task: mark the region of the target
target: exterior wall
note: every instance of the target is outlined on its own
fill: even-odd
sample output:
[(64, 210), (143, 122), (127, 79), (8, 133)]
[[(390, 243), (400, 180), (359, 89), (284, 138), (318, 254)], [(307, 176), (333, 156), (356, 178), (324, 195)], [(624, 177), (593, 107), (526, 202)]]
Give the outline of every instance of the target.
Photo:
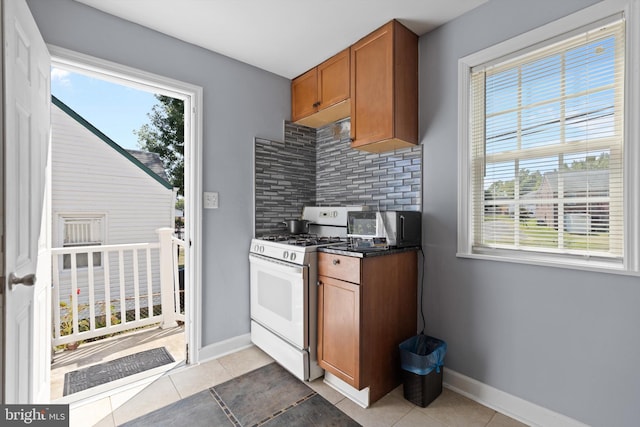
[(54, 220), (53, 231), (53, 247), (62, 247), (62, 237), (56, 219), (61, 213), (102, 213), (106, 215), (106, 244), (157, 242), (158, 236), (155, 230), (162, 227), (173, 227), (174, 201), (173, 190), (163, 186), (126, 158), (74, 120), (56, 106), (52, 106), (52, 207)]
[(638, 337), (640, 289), (638, 277), (492, 261), (457, 258), (457, 207), (458, 59), (584, 8), (596, 2), (591, 0), (552, 1), (492, 0), (457, 19), (421, 37), (419, 47), (420, 131), (424, 153), (424, 175), (423, 246), (426, 257), (424, 287), (424, 298), (427, 333), (445, 340), (449, 346), (444, 364), (449, 368), (495, 388), (593, 426), (636, 426), (640, 417), (640, 371), (637, 366), (640, 354)]
[[(162, 185), (55, 105), (51, 106), (52, 139), (52, 247), (63, 246), (62, 225), (59, 216), (67, 214), (104, 215), (104, 245), (158, 242), (159, 237), (155, 230), (162, 227), (173, 227), (174, 201), (175, 197), (173, 190)], [(116, 255), (111, 255), (110, 264), (111, 298), (119, 298), (119, 273)], [(128, 285), (127, 297), (133, 295), (133, 268), (132, 253), (128, 251), (125, 255), (125, 275)], [(65, 301), (71, 292), (70, 271), (66, 270), (60, 273), (60, 298)], [(158, 252), (154, 249), (152, 256), (154, 292), (159, 293), (159, 279)], [(95, 279), (97, 287), (104, 286), (103, 268), (97, 268)], [(78, 283), (85, 284), (87, 279), (87, 268), (78, 268)], [(140, 253), (140, 271), (146, 272), (146, 255)], [(80, 289), (79, 301), (84, 302), (88, 294), (84, 285)]]

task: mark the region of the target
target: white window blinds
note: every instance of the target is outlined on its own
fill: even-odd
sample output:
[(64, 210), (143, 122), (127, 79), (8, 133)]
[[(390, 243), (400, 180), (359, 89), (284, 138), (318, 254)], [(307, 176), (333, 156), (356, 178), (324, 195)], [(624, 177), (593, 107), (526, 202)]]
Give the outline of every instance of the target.
[(472, 251), (504, 249), (510, 251), (540, 252), (571, 256), (622, 259), (624, 247), (623, 187), (624, 95), (624, 20), (612, 22), (503, 60), (472, 69), (470, 101)]

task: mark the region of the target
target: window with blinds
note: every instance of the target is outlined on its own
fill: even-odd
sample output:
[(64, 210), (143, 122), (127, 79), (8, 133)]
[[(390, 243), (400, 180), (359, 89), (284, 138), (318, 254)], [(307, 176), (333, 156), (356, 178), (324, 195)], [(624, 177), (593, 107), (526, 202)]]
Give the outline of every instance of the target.
[[(84, 218), (70, 217), (62, 218), (63, 247), (69, 247), (92, 246), (102, 245), (104, 240), (103, 221), (103, 217), (88, 217)], [(81, 252), (76, 254), (76, 268), (84, 268), (88, 267), (88, 252)], [(92, 257), (94, 267), (101, 266), (102, 257), (100, 252), (93, 252)], [(63, 269), (71, 269), (71, 255), (66, 253), (63, 257)]]
[(469, 220), (470, 249), (473, 253), (496, 252), (542, 253), (569, 257), (588, 258), (596, 257), (621, 263), (624, 253), (625, 235), (624, 198), (624, 144), (625, 22), (619, 17), (614, 20), (532, 48), (471, 68), (469, 79)]

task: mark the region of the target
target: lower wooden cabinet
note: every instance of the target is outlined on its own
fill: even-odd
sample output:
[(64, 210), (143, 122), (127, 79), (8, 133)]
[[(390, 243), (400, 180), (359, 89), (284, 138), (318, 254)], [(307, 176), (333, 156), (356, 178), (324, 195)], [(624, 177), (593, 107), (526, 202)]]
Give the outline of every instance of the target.
[(398, 344), (417, 333), (417, 260), (415, 250), (387, 255), (361, 258), (325, 253), (318, 253), (318, 360), (321, 367), (358, 390), (368, 387), (371, 404), (401, 384), (400, 366)]
[(341, 379), (356, 388), (360, 389), (360, 371), (359, 367), (360, 353), (360, 285), (335, 279), (321, 275), (319, 279), (319, 315), (321, 319), (319, 323), (319, 334), (321, 345), (318, 349), (318, 357), (320, 361), (320, 366), (329, 370)]

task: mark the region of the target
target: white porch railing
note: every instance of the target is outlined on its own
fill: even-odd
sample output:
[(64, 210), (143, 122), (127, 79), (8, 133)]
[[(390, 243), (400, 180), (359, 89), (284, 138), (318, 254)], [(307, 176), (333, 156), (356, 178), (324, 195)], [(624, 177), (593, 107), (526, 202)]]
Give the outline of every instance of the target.
[[(179, 266), (179, 261), (180, 253), (184, 254), (185, 241), (171, 235), (172, 249), (173, 283), (174, 293), (173, 291), (174, 299), (175, 315), (175, 319), (184, 322), (185, 318), (184, 311), (185, 313), (184, 284), (184, 268), (181, 272), (178, 266)], [(180, 277), (181, 273), (183, 277)]]
[[(62, 345), (159, 323), (162, 327), (173, 326), (178, 319), (184, 321), (184, 312), (181, 306), (181, 294), (178, 264), (178, 249), (185, 243), (172, 236), (173, 228), (158, 229), (159, 241), (154, 243), (145, 243), (57, 248), (52, 249), (52, 260), (53, 346)], [(78, 254), (82, 254), (81, 261), (78, 267)]]

